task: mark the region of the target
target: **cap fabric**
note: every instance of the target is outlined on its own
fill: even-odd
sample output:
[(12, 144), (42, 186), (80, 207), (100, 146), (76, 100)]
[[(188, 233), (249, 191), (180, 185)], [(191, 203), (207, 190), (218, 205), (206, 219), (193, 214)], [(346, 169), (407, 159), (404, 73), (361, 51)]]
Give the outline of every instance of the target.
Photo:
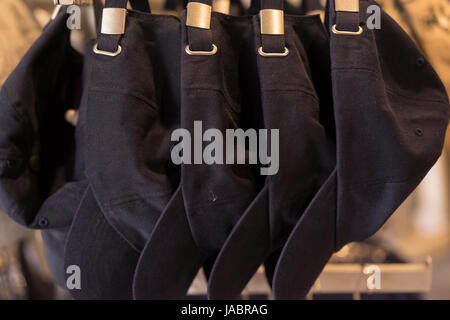
[[(169, 16), (158, 16), (136, 11), (128, 11), (125, 36), (99, 34), (97, 41), (99, 50), (115, 52), (120, 44), (122, 52), (114, 58), (89, 51), (93, 61), (86, 98), (86, 174), (89, 184), (70, 230), (65, 249), (65, 266), (78, 265), (82, 273), (80, 290), (72, 290), (72, 295), (79, 299), (131, 299), (133, 274), (139, 254), (150, 235), (158, 218), (173, 193), (172, 185), (179, 174), (169, 164), (170, 132), (179, 124), (179, 23), (176, 18)], [(106, 1), (106, 7), (125, 7), (127, 1)]]

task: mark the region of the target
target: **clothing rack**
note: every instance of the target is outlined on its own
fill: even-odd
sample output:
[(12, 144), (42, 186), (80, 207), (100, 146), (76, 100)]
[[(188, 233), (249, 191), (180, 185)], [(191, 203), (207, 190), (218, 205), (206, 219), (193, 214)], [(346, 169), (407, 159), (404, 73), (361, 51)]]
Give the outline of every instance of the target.
[[(356, 263), (329, 263), (324, 269), (320, 276), (316, 281), (306, 299), (312, 299), (313, 294), (352, 294), (357, 301), (360, 297), (361, 293), (425, 293), (431, 290), (432, 270), (432, 261), (431, 257), (427, 257), (424, 262), (414, 263), (397, 263), (375, 264), (366, 263), (362, 264)], [(242, 293), (244, 299), (248, 298), (254, 295), (266, 295), (271, 298), (270, 288), (265, 278), (264, 271), (264, 267), (260, 267), (258, 271)], [(190, 295), (201, 296), (206, 295), (207, 287), (206, 280), (201, 270), (187, 294)], [(376, 271), (379, 275), (379, 287), (374, 289), (372, 285), (376, 285)]]
[[(427, 257), (425, 261), (421, 263), (398, 263), (376, 264), (328, 264), (312, 288), (310, 294), (323, 293), (351, 293), (357, 296), (361, 293), (423, 293), (427, 292), (431, 289), (432, 269), (432, 261), (431, 257)], [(380, 280), (380, 284), (379, 288), (372, 288), (375, 272), (375, 268), (379, 272)]]

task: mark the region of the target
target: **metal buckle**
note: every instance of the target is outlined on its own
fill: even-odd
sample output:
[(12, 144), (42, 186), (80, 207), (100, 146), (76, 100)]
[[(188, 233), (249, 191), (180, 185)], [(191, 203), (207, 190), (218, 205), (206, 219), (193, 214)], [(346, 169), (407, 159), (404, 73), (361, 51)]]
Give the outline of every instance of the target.
[(334, 34), (341, 35), (360, 35), (363, 33), (363, 29), (360, 25), (358, 31), (341, 31), (336, 28), (336, 25), (337, 24), (333, 25), (331, 29)]
[(335, 11), (340, 12), (359, 12), (359, 0), (335, 0)]
[(230, 0), (214, 0), (212, 10), (216, 12), (222, 13), (228, 15), (229, 15), (230, 11)]
[(189, 2), (187, 6), (186, 26), (199, 28), (204, 29), (210, 29), (211, 15), (212, 7), (208, 5), (202, 3), (196, 2)]
[(98, 54), (103, 55), (114, 57), (118, 55), (122, 52), (122, 48), (119, 44), (116, 52), (111, 52), (98, 49), (98, 44), (96, 43), (93, 48), (94, 53)]
[(125, 29), (126, 19), (127, 10), (123, 8), (104, 8), (103, 11), (102, 18), (101, 33), (109, 35), (120, 35), (125, 33)]
[(216, 45), (214, 44), (212, 44), (212, 48), (213, 47), (211, 51), (191, 51), (188, 44), (187, 46), (186, 44), (185, 51), (188, 55), (201, 55), (208, 56), (216, 54), (218, 50)]
[(268, 53), (263, 51), (262, 46), (258, 48), (258, 52), (261, 56), (268, 57), (284, 57), (288, 55), (289, 54), (289, 50), (286, 46), (285, 48), (285, 51), (282, 53)]
[(284, 11), (282, 10), (268, 9), (264, 9), (259, 11), (260, 17), (260, 24), (261, 34), (276, 35), (284, 35)]

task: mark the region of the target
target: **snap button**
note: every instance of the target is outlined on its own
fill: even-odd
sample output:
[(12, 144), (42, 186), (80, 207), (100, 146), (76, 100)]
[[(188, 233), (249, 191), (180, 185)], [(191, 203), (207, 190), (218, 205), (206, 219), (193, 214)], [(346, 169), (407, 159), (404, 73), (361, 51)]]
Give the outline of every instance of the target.
[(416, 128), (415, 130), (415, 134), (418, 136), (423, 136), (423, 130), (419, 128)]
[(44, 228), (48, 226), (49, 224), (49, 222), (47, 218), (43, 217), (39, 219), (38, 223), (39, 227)]
[(422, 67), (425, 63), (425, 59), (423, 57), (419, 57), (418, 59), (417, 57), (416, 63), (418, 67)]

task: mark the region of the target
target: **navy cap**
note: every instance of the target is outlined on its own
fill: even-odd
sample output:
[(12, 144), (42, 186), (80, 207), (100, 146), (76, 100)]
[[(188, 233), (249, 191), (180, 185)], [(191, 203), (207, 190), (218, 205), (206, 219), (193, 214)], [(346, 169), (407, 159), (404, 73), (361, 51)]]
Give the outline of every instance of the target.
[[(107, 51), (110, 46), (121, 45), (122, 53), (113, 57), (95, 53), (91, 49), (87, 54), (92, 60), (88, 89), (86, 93), (86, 141), (85, 150), (86, 174), (89, 186), (73, 221), (65, 249), (65, 266), (78, 265), (81, 271), (81, 290), (72, 290), (72, 296), (81, 299), (131, 299), (133, 275), (140, 252), (151, 235), (156, 222), (173, 193), (172, 185), (177, 181), (179, 173), (169, 162), (170, 133), (179, 123), (179, 23), (176, 18), (169, 16), (155, 16), (135, 11), (128, 11), (125, 36), (98, 34), (98, 49)], [(114, 3), (107, 1), (106, 6)]]
[(42, 33), (7, 79), (0, 93), (0, 127), (2, 128), (0, 136), (0, 208), (18, 223), (33, 228), (40, 228), (36, 215), (44, 200), (64, 183), (65, 179), (70, 179), (73, 174), (68, 166), (74, 145), (74, 128), (64, 120), (66, 110), (76, 107), (80, 100), (82, 64), (82, 57), (70, 46), (70, 32), (65, 25), (67, 15), (63, 12), (47, 25)]

